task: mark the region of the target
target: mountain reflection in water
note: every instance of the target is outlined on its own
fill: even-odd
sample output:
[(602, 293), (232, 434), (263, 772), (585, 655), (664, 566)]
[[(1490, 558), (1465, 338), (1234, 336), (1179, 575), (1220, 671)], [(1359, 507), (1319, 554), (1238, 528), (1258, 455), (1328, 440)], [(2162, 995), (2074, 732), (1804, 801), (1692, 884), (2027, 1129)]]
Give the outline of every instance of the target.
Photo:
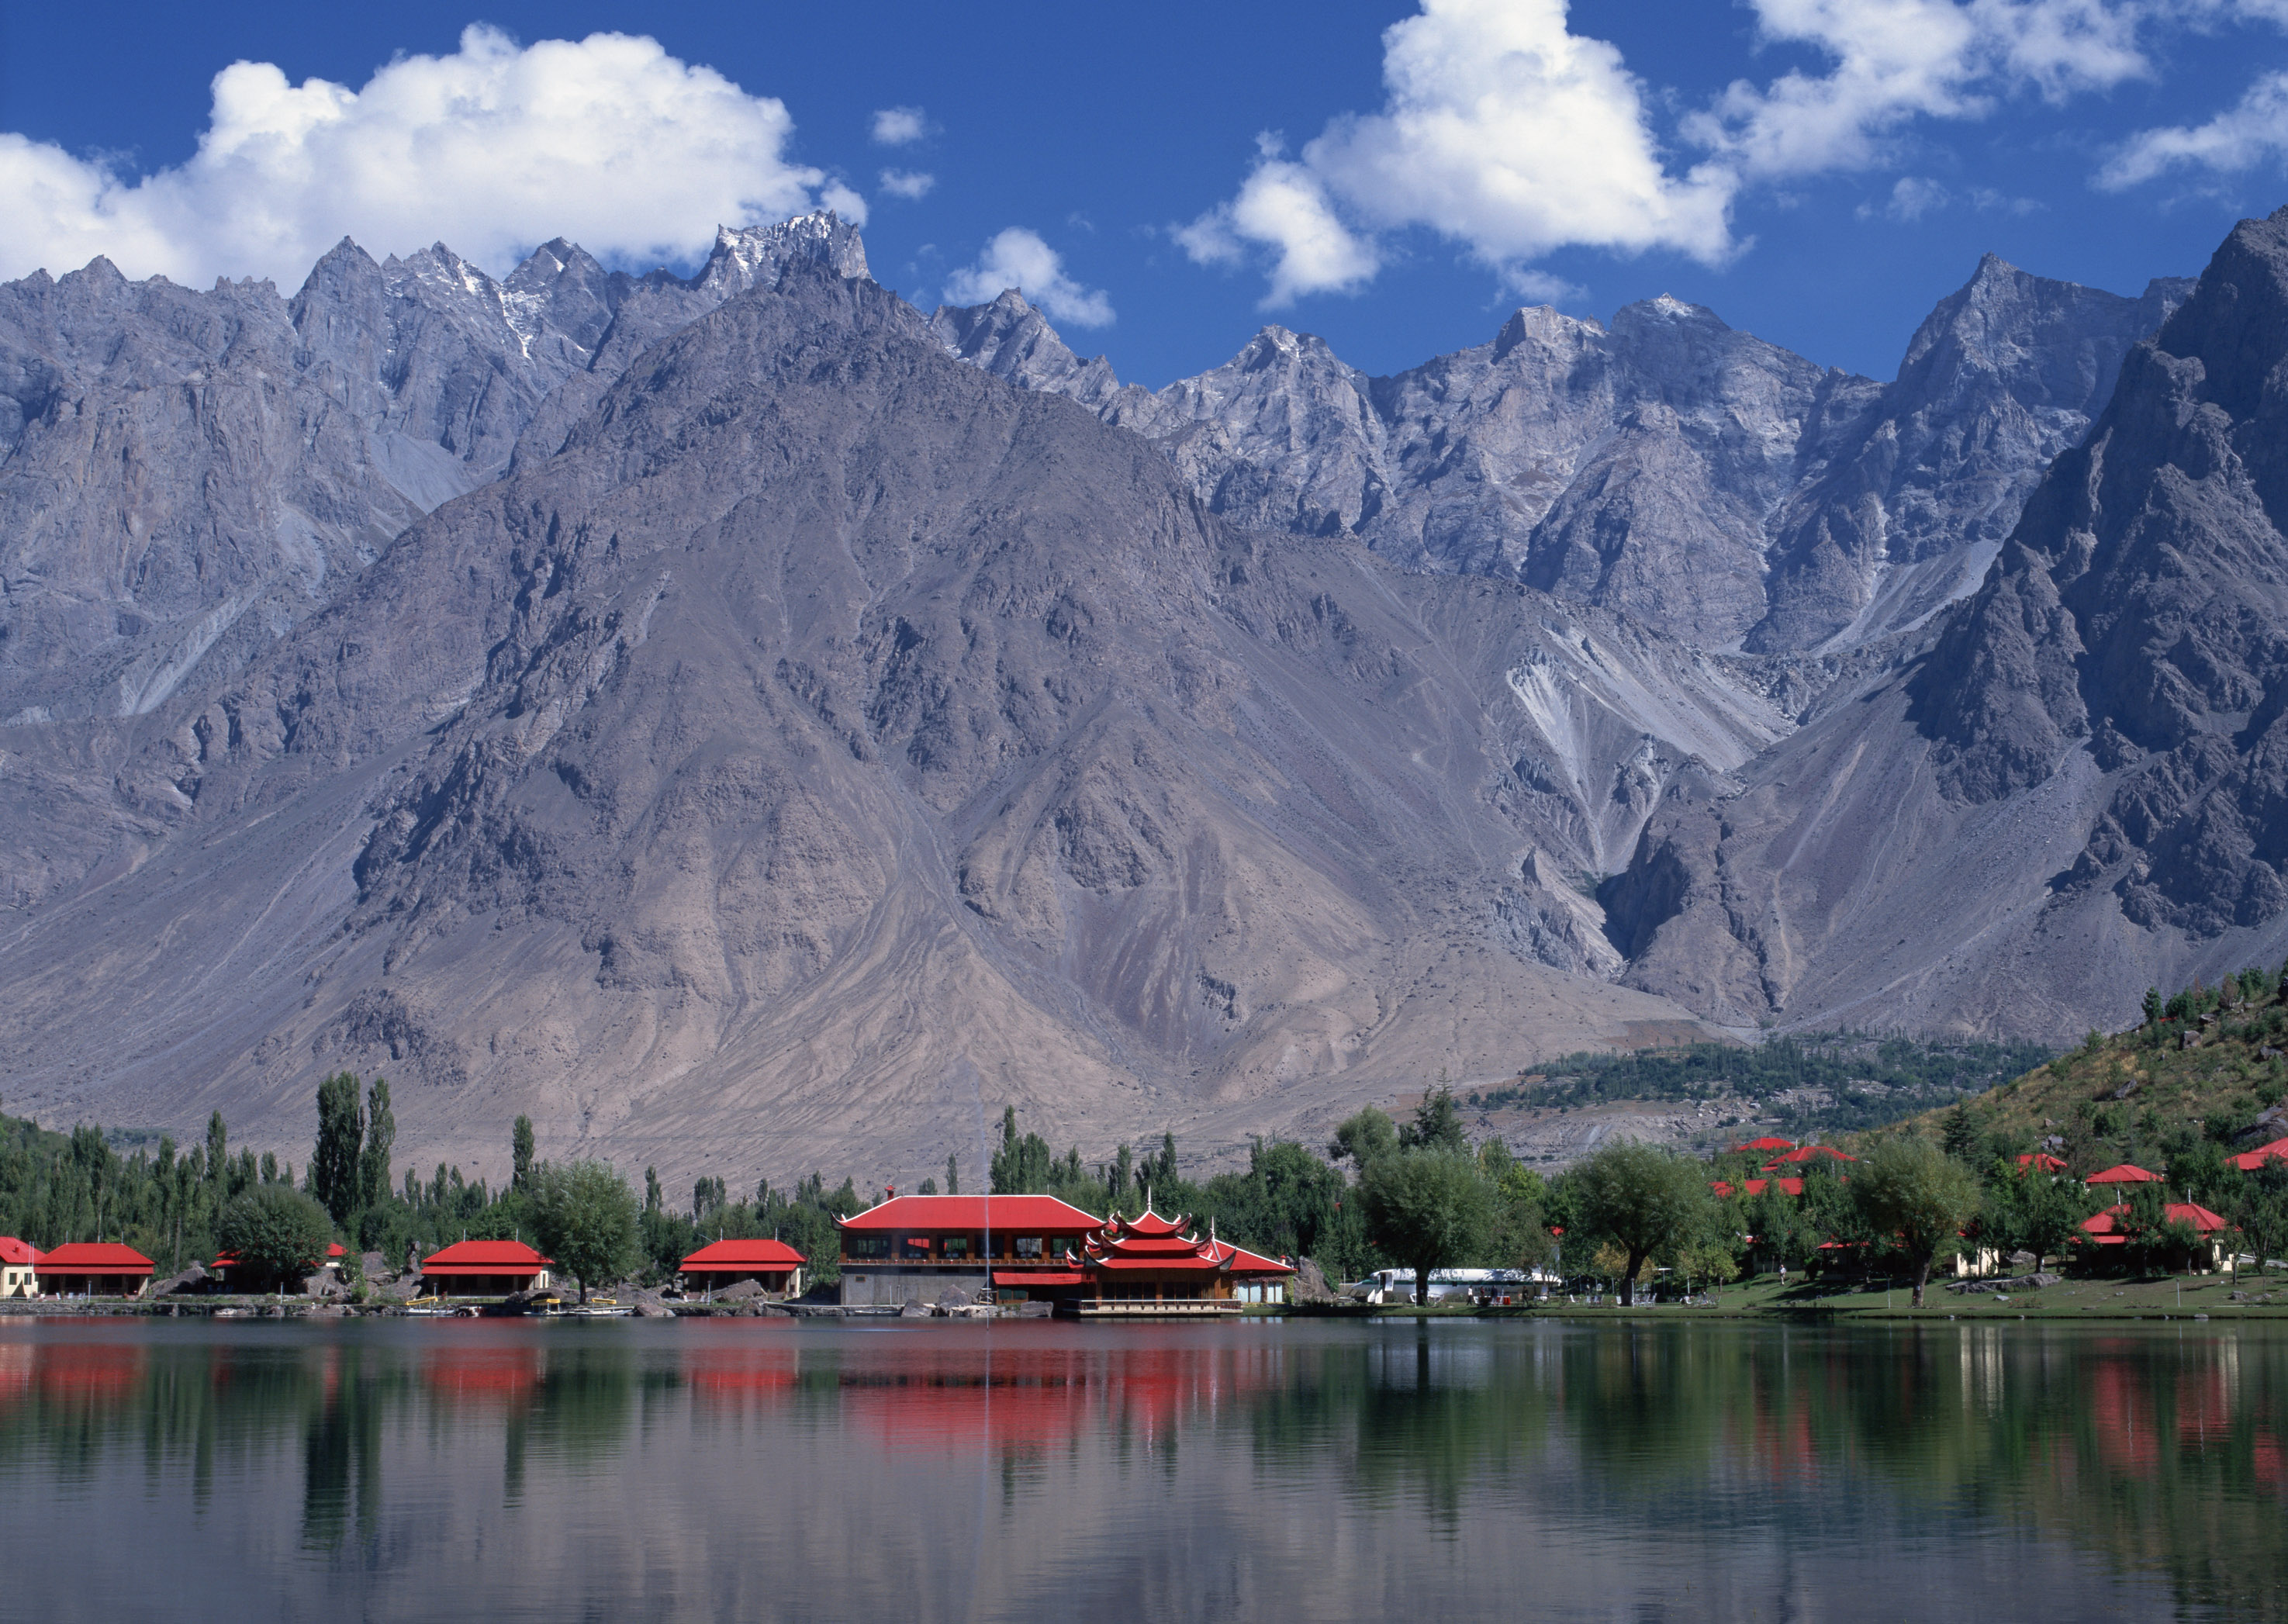
[(743, 1319), (584, 1325), (492, 1321), (282, 1323), (0, 1320), (0, 1564), (15, 1617), (430, 1617), (445, 1609), (504, 1616), (1030, 1619), (1088, 1608), (1116, 1619), (1405, 1617), (1430, 1605), (1599, 1619), (2276, 1616), (2288, 1610), (2288, 1337), (2260, 1327), (1942, 1325), (1856, 1329), (1381, 1322), (1154, 1327), (818, 1323)]

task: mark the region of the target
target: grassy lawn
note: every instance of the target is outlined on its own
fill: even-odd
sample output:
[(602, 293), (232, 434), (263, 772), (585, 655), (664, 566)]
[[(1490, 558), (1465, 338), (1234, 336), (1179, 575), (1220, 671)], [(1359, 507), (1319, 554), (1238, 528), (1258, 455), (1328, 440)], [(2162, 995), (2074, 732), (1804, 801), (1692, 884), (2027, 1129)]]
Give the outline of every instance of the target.
[(1395, 1304), (1365, 1311), (1402, 1316), (1708, 1319), (1801, 1315), (1863, 1319), (2087, 1319), (2210, 1315), (2213, 1319), (2288, 1319), (2288, 1275), (2276, 1271), (2266, 1275), (2245, 1271), (2236, 1282), (2229, 1274), (2143, 1278), (2073, 1278), (2041, 1290), (1998, 1292), (1989, 1287), (1958, 1295), (1942, 1289), (1943, 1279), (1934, 1277), (1921, 1311), (1911, 1308), (1911, 1291), (1903, 1281), (1887, 1289), (1879, 1280), (1870, 1288), (1832, 1287), (1791, 1276), (1785, 1287), (1771, 1276), (1721, 1287), (1712, 1306), (1640, 1303), (1631, 1308), (1556, 1300), (1528, 1307), (1482, 1310), (1441, 1304), (1424, 1309)]

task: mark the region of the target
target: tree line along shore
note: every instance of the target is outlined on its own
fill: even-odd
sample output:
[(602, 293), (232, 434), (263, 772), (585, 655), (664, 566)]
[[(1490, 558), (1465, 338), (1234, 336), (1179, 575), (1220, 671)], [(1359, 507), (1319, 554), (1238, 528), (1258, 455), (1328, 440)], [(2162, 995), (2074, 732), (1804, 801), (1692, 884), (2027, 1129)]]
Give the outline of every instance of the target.
[[(1394, 1269), (1506, 1268), (1616, 1289), (1623, 1303), (1780, 1271), (1901, 1278), (1919, 1300), (1931, 1274), (1958, 1255), (2149, 1273), (2244, 1255), (2257, 1265), (2288, 1252), (2288, 1153), (2252, 1156), (2251, 1145), (2288, 1137), (2288, 965), (2149, 997), (2139, 1026), (2084, 1044), (1986, 1092), (1781, 1161), (1770, 1142), (1700, 1159), (1643, 1143), (1613, 1142), (1553, 1176), (1515, 1160), (1498, 1137), (1472, 1143), (1460, 1105), (1442, 1081), (1402, 1121), (1370, 1106), (1340, 1123), (1325, 1145), (1256, 1141), (1243, 1169), (1186, 1178), (1172, 1136), (1140, 1153), (1125, 1144), (1100, 1163), (1053, 1150), (1006, 1110), (983, 1177), (992, 1193), (1049, 1193), (1086, 1211), (1184, 1213), (1254, 1252), (1308, 1261), (1336, 1283)], [(232, 1145), (219, 1113), (187, 1151), (165, 1135), (123, 1150), (93, 1125), (62, 1133), (0, 1114), (0, 1230), (47, 1249), (68, 1240), (120, 1240), (173, 1271), (231, 1253), (254, 1278), (290, 1285), (334, 1242), (345, 1246), (353, 1295), (361, 1253), (408, 1260), (461, 1240), (529, 1240), (577, 1283), (671, 1281), (686, 1255), (716, 1239), (773, 1238), (807, 1258), (814, 1292), (832, 1293), (840, 1275), (837, 1222), (883, 1199), (813, 1172), (788, 1189), (761, 1179), (751, 1194), (709, 1176), (672, 1202), (650, 1168), (640, 1188), (602, 1161), (540, 1162), (528, 1119), (513, 1125), (511, 1180), (498, 1191), (442, 1163), (428, 1176), (391, 1166), (395, 1126), (386, 1080), (336, 1073), (319, 1083), (313, 1151), (303, 1168)], [(2123, 1188), (2085, 1181), (2122, 1162), (2150, 1170), (2151, 1178)], [(2184, 1221), (2188, 1205), (2221, 1221), (2215, 1239)], [(2108, 1211), (2109, 1244), (2091, 1245), (2086, 1224)], [(1728, 1091), (1731, 1081), (1713, 1070), (1685, 1086)], [(959, 1193), (964, 1169), (949, 1156), (944, 1192)]]

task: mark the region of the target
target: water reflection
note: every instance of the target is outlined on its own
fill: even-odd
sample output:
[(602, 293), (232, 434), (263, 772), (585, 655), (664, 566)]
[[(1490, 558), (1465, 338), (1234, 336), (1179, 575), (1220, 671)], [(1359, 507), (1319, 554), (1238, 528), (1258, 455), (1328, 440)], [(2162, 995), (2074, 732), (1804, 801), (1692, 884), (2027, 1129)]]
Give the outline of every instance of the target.
[[(416, 1613), (415, 1592), (520, 1618), (576, 1610), (1018, 1616), (1050, 1609), (1087, 1574), (1152, 1616), (1338, 1616), (1417, 1609), (1426, 1595), (1489, 1608), (1529, 1594), (1556, 1615), (1689, 1608), (1698, 1616), (1871, 1616), (1946, 1606), (1971, 1616), (2116, 1607), (2271, 1617), (2288, 1596), (2288, 1339), (2260, 1329), (2109, 1331), (1966, 1325), (1865, 1330), (1447, 1325), (825, 1327), (750, 1320), (576, 1327), (495, 1323), (211, 1326), (0, 1322), (0, 1558), (13, 1573), (100, 1573), (77, 1602), (135, 1612), (163, 1606), (180, 1559), (273, 1586), (272, 1612)], [(56, 1555), (116, 1549), (123, 1535), (152, 1561), (75, 1569)], [(766, 1581), (755, 1557), (759, 1515), (774, 1547), (806, 1553)]]

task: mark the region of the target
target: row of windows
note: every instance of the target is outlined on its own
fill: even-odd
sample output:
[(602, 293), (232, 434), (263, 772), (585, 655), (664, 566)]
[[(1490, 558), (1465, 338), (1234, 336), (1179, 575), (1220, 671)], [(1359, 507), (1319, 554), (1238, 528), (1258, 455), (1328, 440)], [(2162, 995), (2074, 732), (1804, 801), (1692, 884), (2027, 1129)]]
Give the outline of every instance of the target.
[(973, 1233), (949, 1235), (922, 1234), (846, 1233), (843, 1241), (843, 1257), (852, 1260), (908, 1258), (931, 1258), (960, 1259), (989, 1256), (1005, 1259), (1039, 1261), (1048, 1255), (1052, 1247), (1063, 1248), (1074, 1244), (1070, 1238), (992, 1235), (992, 1252), (987, 1253), (984, 1237)]

